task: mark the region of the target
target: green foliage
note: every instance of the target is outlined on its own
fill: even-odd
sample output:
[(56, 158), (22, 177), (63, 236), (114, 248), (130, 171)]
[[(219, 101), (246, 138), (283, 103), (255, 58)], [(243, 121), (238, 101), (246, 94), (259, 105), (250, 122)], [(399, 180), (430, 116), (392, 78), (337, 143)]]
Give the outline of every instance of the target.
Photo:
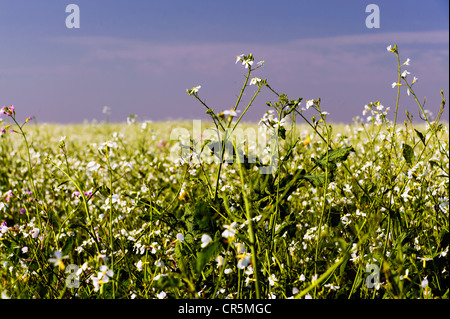
[[(302, 98), (292, 99), (275, 91), (266, 80), (250, 76), (264, 64), (254, 63), (252, 54), (237, 57), (246, 67), (246, 76), (234, 108), (217, 112), (200, 97), (198, 85), (187, 92), (206, 108), (212, 129), (225, 135), (238, 128), (267, 129), (264, 149), (258, 153), (258, 145), (248, 137), (241, 141), (231, 139), (200, 140), (194, 135), (182, 149), (188, 153), (174, 159), (172, 150), (179, 144), (169, 136), (173, 128), (183, 128), (192, 133), (193, 123), (138, 123), (136, 115), (131, 116), (128, 125), (107, 124), (75, 126), (32, 125), (17, 122), (14, 109), (6, 107), (15, 134), (3, 134), (0, 144), (0, 294), (13, 298), (301, 298), (416, 298), (449, 298), (448, 253), (448, 189), (449, 185), (448, 126), (428, 119), (420, 103), (419, 108), (426, 125), (413, 125), (412, 118), (401, 127), (387, 119), (387, 111), (379, 101), (366, 105), (364, 112), (371, 113), (366, 122), (342, 126), (329, 124), (320, 99), (306, 101), (306, 108), (301, 104)], [(276, 101), (265, 103), (269, 108), (258, 125), (240, 121), (264, 88), (274, 94)], [(376, 287), (367, 286), (368, 264), (379, 268), (379, 280)], [(197, 153), (196, 142), (213, 161), (206, 161)], [(78, 275), (79, 287), (68, 287), (66, 281)], [(401, 78), (413, 96), (412, 84)], [(234, 154), (226, 159), (224, 149)], [(399, 54), (396, 46), (389, 51)]]

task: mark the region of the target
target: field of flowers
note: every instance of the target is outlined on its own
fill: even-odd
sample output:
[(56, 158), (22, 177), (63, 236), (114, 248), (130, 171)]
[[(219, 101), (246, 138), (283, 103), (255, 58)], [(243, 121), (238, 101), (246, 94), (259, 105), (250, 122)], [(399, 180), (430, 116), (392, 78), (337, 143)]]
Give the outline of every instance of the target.
[[(397, 48), (390, 46), (387, 50), (398, 58), (399, 78), (392, 85), (398, 104), (387, 107), (377, 100), (362, 107), (362, 116), (346, 126), (327, 123), (327, 109), (319, 100), (290, 99), (270, 86), (268, 80), (255, 77), (253, 72), (263, 72), (263, 61), (255, 63), (252, 55), (239, 55), (236, 60), (247, 74), (234, 108), (216, 111), (201, 99), (201, 85), (186, 91), (212, 118), (207, 122), (139, 122), (133, 115), (123, 124), (106, 123), (71, 125), (37, 124), (13, 106), (2, 107), (0, 150), (0, 293), (2, 298), (221, 298), (317, 298), (322, 299), (449, 298), (448, 248), (449, 244), (449, 126), (439, 120), (445, 109), (444, 95), (439, 113), (434, 117), (422, 107), (413, 90), (417, 77), (410, 81), (406, 68), (410, 59), (401, 64)], [(262, 89), (273, 91), (276, 102), (267, 102), (268, 109), (258, 124), (245, 122), (244, 115)], [(417, 101), (417, 110), (409, 110), (407, 122), (397, 123), (400, 90), (407, 90), (408, 97)], [(418, 110), (422, 119), (411, 120)]]

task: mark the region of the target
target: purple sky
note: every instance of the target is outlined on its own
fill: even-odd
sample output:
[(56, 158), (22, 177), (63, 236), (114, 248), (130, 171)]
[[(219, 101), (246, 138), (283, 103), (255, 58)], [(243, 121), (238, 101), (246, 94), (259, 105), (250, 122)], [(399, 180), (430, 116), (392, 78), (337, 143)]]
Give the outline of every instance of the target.
[[(329, 119), (336, 122), (350, 122), (354, 116), (361, 116), (365, 104), (378, 100), (391, 109), (392, 120), (397, 90), (390, 87), (397, 78), (397, 63), (395, 55), (386, 51), (388, 44), (398, 44), (402, 63), (409, 57), (412, 64), (405, 68), (420, 80), (413, 86), (420, 100), (426, 97), (426, 108), (436, 114), (440, 104), (440, 89), (444, 90), (448, 101), (449, 81), (449, 26), (448, 1), (245, 1), (161, 1), (90, 1), (84, 0), (62, 1), (0, 0), (0, 104), (15, 105), (18, 119), (36, 115), (37, 122), (81, 122), (85, 120), (106, 120), (102, 110), (105, 104), (112, 109), (111, 121), (122, 122), (131, 113), (138, 114), (138, 120), (207, 119), (204, 107), (186, 93), (186, 89), (201, 85), (200, 94), (214, 110), (221, 111), (233, 107), (246, 70), (239, 64), (235, 64), (236, 55), (253, 53), (256, 61), (265, 60), (265, 66), (255, 72), (256, 76), (267, 79), (272, 87), (294, 99), (302, 96), (304, 100), (322, 98), (322, 108), (330, 113)], [(266, 90), (257, 98), (246, 119), (258, 121), (267, 108), (265, 101), (275, 101), (275, 96)], [(80, 29), (65, 28), (66, 7), (70, 2), (80, 6)], [(364, 9), (372, 2), (380, 7), (380, 29), (368, 29), (365, 24), (367, 14)], [(418, 120), (418, 107), (403, 89), (400, 98), (399, 120), (403, 121), (406, 108)], [(447, 108), (443, 119), (449, 119)]]

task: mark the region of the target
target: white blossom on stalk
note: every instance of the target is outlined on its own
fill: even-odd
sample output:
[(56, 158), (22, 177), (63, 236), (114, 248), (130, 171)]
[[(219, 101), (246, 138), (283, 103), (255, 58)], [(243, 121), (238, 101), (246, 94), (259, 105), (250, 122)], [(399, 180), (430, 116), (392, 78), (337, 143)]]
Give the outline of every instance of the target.
[(231, 223), (233, 224), (228, 225), (224, 225), (225, 231), (222, 232), (222, 236), (226, 238), (233, 238), (235, 236), (236, 232), (237, 223), (235, 222)]
[(255, 85), (263, 80), (259, 79), (261, 78), (255, 77), (251, 79), (250, 84), (251, 85)]
[(408, 76), (406, 75), (411, 73), (406, 70), (404, 70), (401, 75), (402, 78), (406, 78)]
[(207, 234), (203, 234), (201, 238), (202, 243), (201, 246), (203, 248), (207, 246), (212, 240), (212, 238), (208, 235)]

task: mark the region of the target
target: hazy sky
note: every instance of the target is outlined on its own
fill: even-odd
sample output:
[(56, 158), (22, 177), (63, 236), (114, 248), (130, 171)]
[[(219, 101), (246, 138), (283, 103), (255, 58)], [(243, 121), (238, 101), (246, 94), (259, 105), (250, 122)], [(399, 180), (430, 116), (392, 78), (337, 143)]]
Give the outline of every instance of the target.
[[(305, 100), (321, 98), (322, 108), (330, 113), (329, 119), (338, 122), (350, 122), (354, 116), (361, 116), (365, 104), (378, 100), (391, 108), (391, 120), (395, 106), (396, 90), (390, 86), (397, 78), (397, 63), (395, 55), (386, 51), (388, 44), (398, 44), (402, 63), (409, 57), (412, 63), (406, 69), (419, 80), (414, 86), (419, 99), (427, 98), (425, 108), (436, 114), (441, 100), (439, 91), (443, 89), (448, 101), (449, 81), (449, 4), (448, 0), (414, 1), (359, 0), (339, 1), (189, 0), (131, 0), (68, 0), (0, 0), (0, 105), (15, 105), (18, 119), (36, 115), (37, 122), (81, 122), (86, 119), (106, 120), (102, 110), (105, 105), (111, 108), (111, 120), (121, 122), (131, 113), (138, 114), (139, 120), (196, 119), (207, 118), (204, 107), (186, 93), (186, 89), (201, 85), (200, 94), (214, 110), (221, 111), (233, 107), (246, 70), (239, 64), (235, 64), (236, 54), (253, 53), (256, 61), (265, 60), (265, 66), (255, 72), (256, 76), (267, 79), (272, 87), (294, 99), (302, 96)], [(246, 119), (258, 121), (267, 108), (266, 101), (276, 101), (275, 96), (266, 91), (257, 98)], [(80, 7), (80, 28), (67, 29), (65, 8), (72, 2)], [(380, 10), (380, 28), (366, 28), (366, 5), (376, 3)], [(402, 90), (399, 113), (400, 120), (404, 120), (405, 108), (418, 119), (418, 105)], [(448, 122), (448, 107), (444, 117)], [(244, 101), (251, 97), (250, 90)]]

